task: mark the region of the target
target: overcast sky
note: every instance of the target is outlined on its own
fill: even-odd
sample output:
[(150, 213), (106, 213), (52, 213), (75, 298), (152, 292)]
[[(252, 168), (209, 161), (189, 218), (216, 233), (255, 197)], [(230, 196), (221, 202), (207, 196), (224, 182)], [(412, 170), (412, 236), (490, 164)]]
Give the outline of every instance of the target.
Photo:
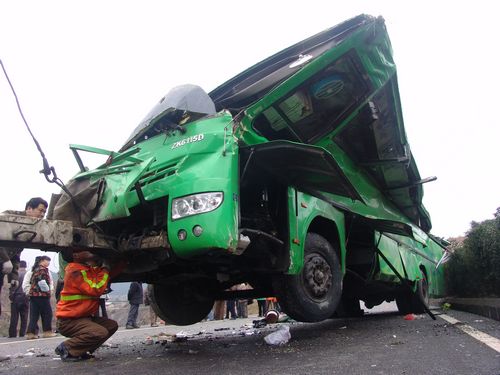
[[(463, 235), (472, 220), (479, 221), (491, 218), (500, 201), (499, 134), (500, 87), (497, 18), (495, 2), (428, 1), (410, 2), (382, 1), (233, 1), (68, 1), (0, 1), (0, 55), (19, 97), (25, 116), (48, 159), (64, 182), (77, 172), (77, 165), (67, 145), (76, 143), (114, 150), (119, 148), (142, 118), (172, 86), (187, 83), (198, 84), (208, 92), (238, 73), (281, 49), (356, 15), (363, 13), (384, 17), (392, 42), (398, 73), (400, 92), (407, 135), (422, 178), (437, 176), (438, 180), (425, 185), (424, 203), (431, 215), (434, 234), (444, 237)], [(0, 152), (2, 175), (0, 210), (21, 209), (32, 195), (47, 198), (60, 190), (38, 173), (42, 166), (41, 158), (22, 121), (5, 77), (0, 76)]]

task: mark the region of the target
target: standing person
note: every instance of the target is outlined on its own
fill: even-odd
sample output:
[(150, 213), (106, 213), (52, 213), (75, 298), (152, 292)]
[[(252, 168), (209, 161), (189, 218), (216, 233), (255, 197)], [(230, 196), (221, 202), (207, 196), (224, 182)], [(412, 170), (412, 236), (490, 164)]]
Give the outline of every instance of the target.
[(258, 308), (258, 316), (260, 317), (264, 317), (265, 313), (267, 312), (266, 307), (266, 298), (257, 298)]
[[(23, 292), (24, 292), (27, 297), (28, 301), (28, 307), (29, 305), (29, 295), (31, 287), (31, 277), (33, 273), (32, 268), (29, 268), (26, 272), (23, 279), (22, 284), (21, 282)], [(33, 339), (37, 339), (39, 337), (38, 335), (39, 331), (38, 322), (36, 322), (34, 330), (34, 335)], [(34, 264), (39, 264), (40, 260), (40, 256), (36, 256), (38, 257), (35, 257)], [(29, 311), (29, 306), (28, 309)]]
[[(23, 249), (21, 248), (8, 248), (0, 247), (0, 289), (2, 288), (4, 280), (4, 276), (8, 274), (8, 281), (13, 289), (19, 285), (18, 276), (18, 271), (20, 259), (20, 255)], [(10, 210), (3, 212), (6, 214), (12, 214), (37, 218), (43, 218), (47, 210), (48, 204), (45, 200), (39, 197), (32, 198), (26, 203), (24, 211), (18, 211)], [(0, 316), (1, 314), (1, 303), (0, 305)]]
[(230, 299), (226, 301), (226, 314), (225, 318), (228, 319), (230, 318), (232, 320), (237, 319), (236, 304), (236, 300), (234, 299)]
[(108, 265), (102, 263), (100, 258), (88, 251), (80, 251), (73, 254), (73, 261), (68, 264), (65, 271), (64, 284), (60, 299), (57, 305), (56, 315), (58, 332), (70, 338), (57, 346), (55, 351), (63, 361), (78, 361), (93, 358), (92, 353), (117, 331), (118, 325), (116, 321), (103, 317), (96, 317), (99, 306), (99, 297), (107, 290), (109, 278), (119, 273), (123, 267), (117, 267), (110, 273)]
[(128, 299), (130, 306), (130, 308), (126, 325), (126, 329), (131, 329), (140, 327), (137, 323), (138, 312), (139, 310), (139, 305), (143, 303), (143, 290), (141, 282), (131, 282), (128, 292)]
[[(103, 318), (108, 318), (108, 316), (106, 306), (106, 301), (108, 300), (108, 296), (107, 295), (112, 291), (110, 287), (110, 284), (108, 284), (108, 288), (105, 290), (104, 294), (100, 296), (99, 300), (99, 304), (100, 310), (101, 311), (100, 316), (105, 317)], [(97, 314), (98, 316), (99, 314), (99, 309)]]
[(213, 309), (214, 313), (214, 320), (223, 320), (224, 318), (225, 313), (226, 301), (222, 300), (216, 300), (214, 303)]
[(11, 287), (9, 298), (11, 302), (11, 313), (9, 331), (9, 338), (17, 337), (17, 328), (20, 317), (19, 337), (24, 337), (27, 327), (29, 307), (29, 300), (22, 287), (26, 271), (27, 262), (21, 259), (19, 266), (18, 274), (19, 278), (19, 284), (15, 287)]
[[(234, 299), (228, 299), (226, 302), (226, 319), (229, 319), (229, 316), (232, 320), (237, 319), (236, 306), (236, 300)], [(237, 290), (238, 285), (233, 285), (229, 290), (229, 291), (233, 291)]]
[[(244, 298), (245, 299), (239, 299), (237, 302), (237, 314), (239, 318), (248, 318), (248, 299)], [(237, 290), (248, 290), (252, 288), (246, 283), (242, 283), (238, 285)]]
[(267, 297), (266, 300), (266, 313), (270, 310), (274, 310), (279, 311), (278, 306), (277, 298), (275, 297)]
[(149, 310), (150, 322), (151, 327), (156, 327), (158, 326), (157, 321), (157, 315), (153, 308), (151, 304), (150, 297), (150, 296), (152, 292), (152, 285), (148, 285), (144, 293), (144, 302), (145, 306), (149, 306)]
[(39, 317), (41, 316), (43, 332), (42, 337), (47, 338), (57, 336), (52, 330), (52, 308), (50, 304), (51, 288), (51, 284), (52, 284), (48, 269), (51, 259), (49, 256), (39, 256), (32, 268), (32, 274), (30, 280), (29, 301), (30, 299), (30, 317), (26, 339), (34, 339), (39, 337), (36, 334), (36, 328)]

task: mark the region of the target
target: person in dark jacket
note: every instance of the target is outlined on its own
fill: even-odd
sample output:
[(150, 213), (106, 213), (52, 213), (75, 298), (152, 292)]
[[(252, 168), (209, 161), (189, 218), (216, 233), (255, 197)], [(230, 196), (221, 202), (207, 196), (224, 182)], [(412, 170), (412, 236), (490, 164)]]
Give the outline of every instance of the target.
[(139, 305), (143, 303), (143, 290), (142, 283), (138, 282), (131, 282), (128, 292), (128, 299), (130, 306), (130, 308), (126, 325), (126, 329), (131, 329), (140, 327), (137, 323), (138, 312), (139, 310)]
[(12, 287), (10, 290), (9, 298), (11, 302), (11, 313), (9, 331), (9, 337), (12, 338), (17, 337), (17, 330), (19, 319), (20, 317), (19, 337), (24, 337), (27, 327), (29, 308), (29, 300), (22, 288), (22, 284), (26, 273), (26, 269), (27, 263), (23, 260), (21, 260), (19, 266), (18, 274), (19, 280), (18, 278), (19, 283), (16, 287)]

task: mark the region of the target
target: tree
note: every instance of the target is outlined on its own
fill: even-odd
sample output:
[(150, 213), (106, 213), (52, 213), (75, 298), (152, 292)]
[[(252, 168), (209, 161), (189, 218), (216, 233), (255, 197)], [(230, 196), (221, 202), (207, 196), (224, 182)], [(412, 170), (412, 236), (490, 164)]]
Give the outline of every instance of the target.
[(486, 220), (482, 222), (471, 222), (471, 228), (467, 233), (466, 237), (461, 246), (456, 247), (452, 258), (448, 267), (448, 284), (450, 293), (459, 296), (469, 297), (496, 296), (500, 296), (500, 206), (494, 214), (494, 219)]

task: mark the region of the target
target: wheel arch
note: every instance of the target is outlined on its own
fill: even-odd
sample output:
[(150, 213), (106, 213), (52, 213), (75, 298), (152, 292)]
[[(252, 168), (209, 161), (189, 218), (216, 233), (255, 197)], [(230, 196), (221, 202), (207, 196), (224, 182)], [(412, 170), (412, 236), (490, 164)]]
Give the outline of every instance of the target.
[(340, 240), (341, 236), (339, 232), (339, 228), (336, 222), (330, 219), (320, 216), (318, 216), (313, 219), (308, 228), (307, 233), (315, 233), (323, 237), (333, 246), (340, 261), (342, 273), (345, 273), (345, 242)]
[(300, 273), (303, 265), (304, 249), (305, 240), (308, 233), (315, 233), (322, 236), (326, 240), (336, 249), (342, 273), (345, 274), (345, 256), (346, 252), (345, 241), (346, 236), (345, 223), (345, 213), (323, 200), (306, 193), (289, 188), (288, 194), (289, 206), (289, 230), (290, 236), (289, 253), (290, 265), (287, 272), (289, 274), (295, 274)]

